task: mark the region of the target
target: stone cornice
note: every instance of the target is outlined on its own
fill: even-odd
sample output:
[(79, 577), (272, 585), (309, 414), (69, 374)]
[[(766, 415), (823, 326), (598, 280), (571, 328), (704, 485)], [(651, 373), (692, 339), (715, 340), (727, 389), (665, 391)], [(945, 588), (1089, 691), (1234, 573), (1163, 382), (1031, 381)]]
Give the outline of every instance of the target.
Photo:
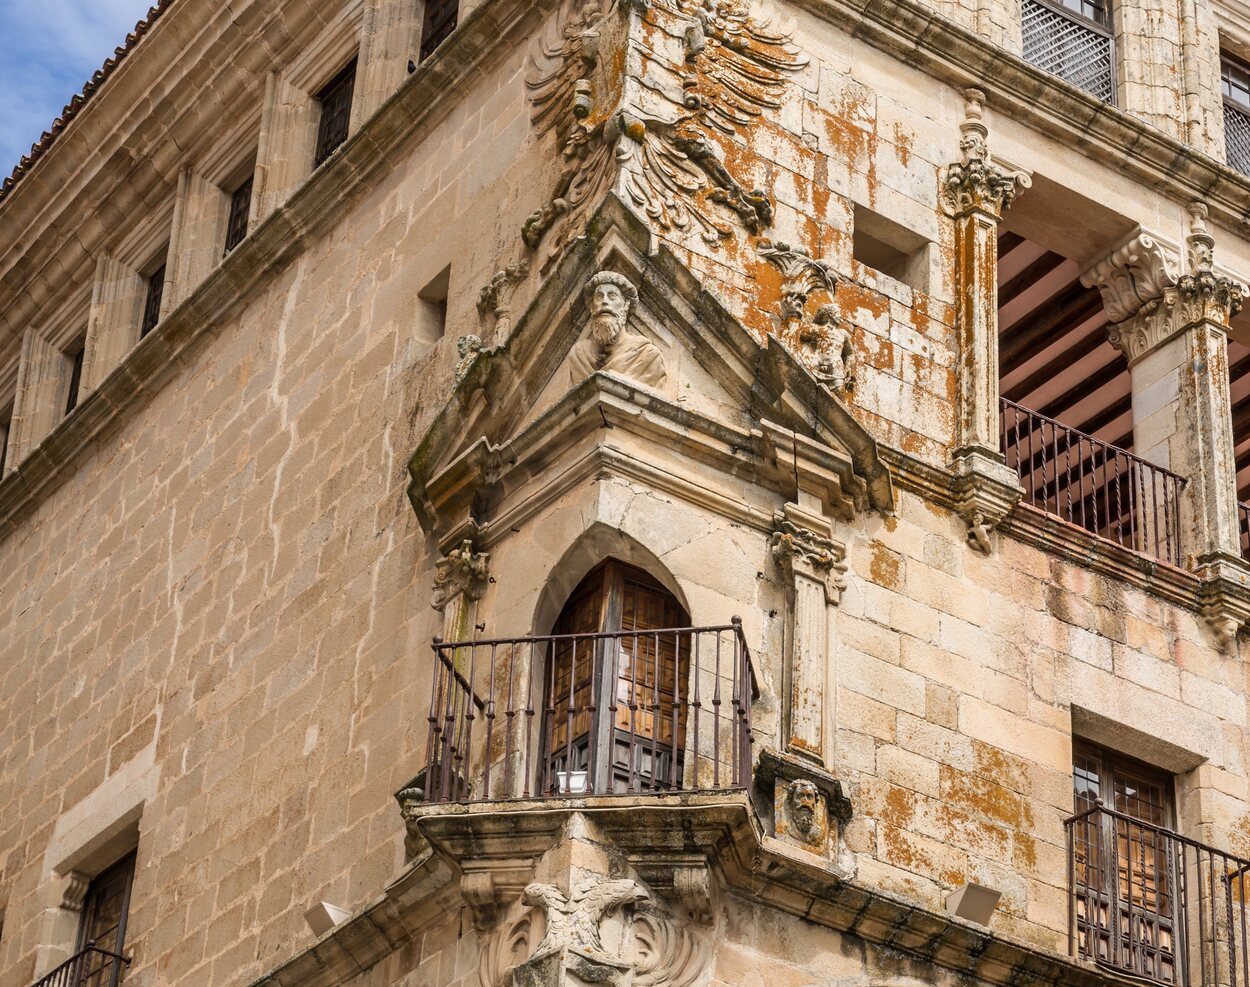
[(472, 863), (472, 859), (517, 863), (536, 858), (559, 842), (571, 813), (585, 813), (639, 868), (674, 832), (684, 833), (687, 852), (696, 853), (714, 866), (728, 893), (988, 984), (1016, 987), (1020, 984), (1064, 984), (1068, 987), (1103, 987), (1130, 983), (1098, 968), (944, 914), (844, 877), (830, 860), (766, 835), (745, 792), (697, 796), (611, 796), (575, 800), (490, 803), (419, 808), (410, 821), (433, 846), (378, 899), (305, 951), (252, 984), (256, 987), (325, 987), (343, 982), (344, 976), (378, 962), (405, 943), (396, 938), (431, 913), (434, 900), (447, 904), (452, 860)]
[(507, 56), (507, 46), (499, 44), (536, 13), (533, 0), (491, 0), (471, 12), (436, 55), (427, 60), (365, 124), (277, 210), (263, 221), (226, 259), (123, 360), (121, 364), (10, 473), (0, 481), (0, 542), (10, 536), (34, 507), (70, 475), (97, 440), (113, 432), (165, 382), (225, 320), (239, 312), (266, 285), (302, 253), (310, 239), (326, 231), (379, 172), (392, 167), (404, 145), (418, 139), (443, 112), (448, 102), (464, 98), (485, 64)]
[(1184, 205), (1198, 198), (1208, 203), (1214, 220), (1250, 237), (1250, 180), (1206, 154), (1160, 132), (1156, 128), (1046, 72), (930, 10), (918, 0), (791, 0), (794, 4), (843, 31), (954, 87), (978, 86), (985, 91), (987, 105), (1016, 122), (1055, 139)]

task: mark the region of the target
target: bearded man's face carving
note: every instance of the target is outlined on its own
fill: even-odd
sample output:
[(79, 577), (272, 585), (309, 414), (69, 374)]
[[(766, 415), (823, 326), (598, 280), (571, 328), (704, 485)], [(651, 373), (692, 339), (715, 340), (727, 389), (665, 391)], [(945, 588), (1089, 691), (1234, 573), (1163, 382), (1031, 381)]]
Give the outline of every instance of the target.
[(631, 304), (618, 285), (607, 280), (594, 287), (590, 299), (591, 322), (590, 327), (590, 334), (598, 344), (606, 348), (612, 345), (619, 337), (624, 328)]
[(814, 784), (804, 779), (798, 779), (790, 783), (788, 790), (788, 796), (791, 818), (801, 834), (811, 837), (816, 831), (816, 817), (820, 795)]

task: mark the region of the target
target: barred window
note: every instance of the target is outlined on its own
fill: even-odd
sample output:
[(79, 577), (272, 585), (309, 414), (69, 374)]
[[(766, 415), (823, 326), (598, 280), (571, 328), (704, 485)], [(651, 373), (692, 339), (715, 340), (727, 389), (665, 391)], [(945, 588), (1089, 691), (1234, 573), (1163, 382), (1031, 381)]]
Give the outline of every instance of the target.
[(228, 254), (247, 236), (254, 177), (250, 175), (232, 194), (228, 219), (224, 254)]
[(357, 64), (354, 59), (315, 96), (321, 110), (314, 156), (314, 168), (318, 167), (347, 139)]
[(1024, 55), (1026, 60), (1109, 103), (1115, 102), (1114, 40), (1110, 28), (1110, 11), (1108, 6), (1095, 0), (1022, 0), (1022, 28)]
[(1250, 176), (1250, 68), (1226, 56), (1222, 59), (1221, 68), (1227, 163), (1233, 168), (1245, 175)]
[(2, 478), (6, 464), (12, 420), (13, 406), (11, 402), (5, 409), (0, 410), (0, 476)]
[(162, 263), (147, 279), (147, 289), (140, 330), (140, 339), (145, 338), (160, 321), (166, 265)]
[(457, 25), (459, 0), (426, 0), (424, 12), (420, 51), (420, 59), (423, 61), (431, 55), (452, 32)]

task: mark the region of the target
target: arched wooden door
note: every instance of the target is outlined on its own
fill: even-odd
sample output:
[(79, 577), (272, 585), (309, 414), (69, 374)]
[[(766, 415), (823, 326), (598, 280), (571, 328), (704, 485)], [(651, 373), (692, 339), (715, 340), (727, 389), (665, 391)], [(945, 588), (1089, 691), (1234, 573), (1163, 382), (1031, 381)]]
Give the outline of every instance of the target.
[(572, 794), (664, 790), (680, 787), (680, 769), (687, 714), (686, 700), (690, 644), (690, 618), (674, 596), (645, 572), (611, 559), (593, 570), (571, 594), (555, 624), (546, 675), (543, 738), (544, 748), (542, 792)]

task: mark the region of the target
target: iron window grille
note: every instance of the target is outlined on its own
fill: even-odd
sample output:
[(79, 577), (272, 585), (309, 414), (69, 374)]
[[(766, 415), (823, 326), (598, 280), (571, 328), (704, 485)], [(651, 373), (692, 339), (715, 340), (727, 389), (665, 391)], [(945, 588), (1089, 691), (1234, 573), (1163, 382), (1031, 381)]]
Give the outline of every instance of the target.
[(250, 176), (232, 193), (226, 235), (224, 254), (229, 253), (247, 236), (254, 179)]
[(459, 0), (426, 0), (424, 11), (420, 51), (420, 60), (423, 61), (430, 56), (455, 29), (458, 19)]
[(357, 64), (354, 59), (322, 89), (316, 98), (321, 110), (314, 156), (314, 168), (318, 167), (347, 140)]
[(160, 321), (166, 265), (162, 264), (147, 278), (147, 289), (140, 330), (140, 339), (145, 338)]
[(1250, 69), (1224, 57), (1221, 64), (1224, 121), (1225, 127), (1226, 159), (1229, 166), (1250, 177)]
[(1116, 93), (1114, 38), (1110, 29), (1110, 18), (1107, 6), (1095, 0), (1022, 0), (1022, 26), (1024, 57), (1031, 63), (1090, 93), (1104, 102), (1115, 103)]
[(0, 413), (0, 478), (2, 478), (7, 461), (7, 457), (12, 428), (12, 405)]
[(80, 340), (72, 351), (66, 354), (71, 362), (70, 378), (65, 412), (66, 416), (75, 409), (79, 400), (85, 353), (85, 341)]

